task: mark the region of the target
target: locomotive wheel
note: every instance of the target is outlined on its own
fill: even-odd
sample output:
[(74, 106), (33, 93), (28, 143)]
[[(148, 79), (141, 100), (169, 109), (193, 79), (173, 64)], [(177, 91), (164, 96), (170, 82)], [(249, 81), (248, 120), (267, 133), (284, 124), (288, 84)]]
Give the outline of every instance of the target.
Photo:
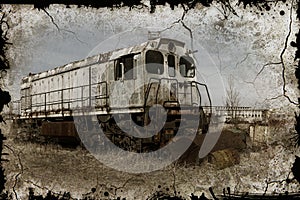
[(78, 132), (83, 133), (88, 131), (88, 129), (86, 117), (79, 117), (75, 119), (74, 122), (76, 124), (76, 128)]
[(76, 126), (78, 134), (78, 138), (77, 138), (80, 143), (80, 146), (89, 146), (89, 148), (93, 148), (100, 144), (101, 144), (101, 142), (99, 138), (99, 135), (97, 126), (99, 126), (98, 122), (93, 122), (89, 116), (83, 116), (85, 117), (80, 117), (75, 119), (74, 123), (76, 123)]
[(97, 118), (99, 122), (104, 123), (108, 122), (111, 118), (111, 115), (97, 115)]
[[(174, 109), (167, 109), (167, 118), (163, 128), (159, 131), (153, 136), (148, 138), (141, 138), (130, 135), (131, 131), (139, 132), (139, 130), (135, 129), (136, 125), (143, 127), (151, 122), (151, 120), (149, 112), (143, 113), (135, 113), (131, 114), (131, 119), (123, 118), (122, 114), (118, 115), (114, 115), (114, 117), (107, 120), (103, 120), (98, 117), (101, 128), (105, 133), (106, 137), (113, 143), (120, 148), (126, 151), (137, 152), (149, 152), (157, 150), (162, 147), (168, 144), (169, 141), (177, 134), (178, 128), (180, 124), (180, 120), (178, 120), (178, 111), (174, 116)], [(124, 131), (119, 128), (115, 120), (125, 124)], [(161, 111), (158, 109), (158, 113), (154, 113), (154, 116), (159, 116)], [(140, 132), (142, 137), (143, 132)]]

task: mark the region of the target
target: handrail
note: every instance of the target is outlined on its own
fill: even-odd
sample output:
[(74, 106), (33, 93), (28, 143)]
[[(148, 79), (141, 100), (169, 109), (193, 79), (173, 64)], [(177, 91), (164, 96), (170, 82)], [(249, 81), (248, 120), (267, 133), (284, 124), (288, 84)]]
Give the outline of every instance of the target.
[[(20, 102), (24, 99), (30, 97), (30, 107), (24, 109), (22, 110), (30, 109), (35, 108), (40, 107), (44, 105), (45, 111), (45, 115), (47, 112), (47, 106), (60, 105), (61, 105), (61, 108), (62, 112), (65, 108), (64, 109), (64, 104), (66, 104), (70, 105), (70, 103), (78, 102), (82, 102), (82, 103), (88, 100), (97, 99), (105, 99), (105, 103), (104, 106), (108, 106), (108, 94), (107, 83), (106, 81), (102, 81), (100, 82), (94, 83), (90, 85), (87, 85), (89, 84), (74, 87), (64, 88), (45, 92), (35, 93), (37, 94), (32, 94), (28, 96), (21, 96)], [(104, 85), (105, 87), (105, 94), (101, 94), (93, 96), (91, 96), (91, 94), (83, 96), (83, 89), (87, 87), (97, 86), (99, 85)], [(63, 94), (67, 91), (75, 90), (80, 88), (81, 92), (81, 97), (79, 98), (71, 99), (70, 97), (66, 99), (64, 99)], [(47, 95), (50, 94), (54, 94), (56, 93), (61, 94), (61, 98), (58, 100), (47, 101)], [(40, 95), (44, 96), (44, 102), (32, 103), (32, 99), (36, 97)]]
[[(68, 104), (67, 109), (70, 109), (70, 103), (81, 102), (83, 107), (85, 101), (89, 100), (98, 99), (105, 99), (103, 106), (108, 106), (108, 90), (106, 80), (101, 82), (94, 83), (90, 85), (87, 84), (79, 86), (66, 88), (33, 94), (28, 96), (22, 96), (19, 102), (22, 104), (23, 99), (27, 100), (26, 98), (30, 97), (30, 108), (24, 108), (26, 109), (20, 108), (20, 110), (32, 109), (36, 108), (44, 106), (44, 111), (46, 115), (47, 111), (47, 106), (60, 105), (62, 106), (59, 106), (62, 111), (65, 110), (64, 105)], [(145, 92), (144, 101), (144, 110), (147, 106), (147, 102), (149, 98), (151, 88), (152, 88), (153, 84), (158, 84), (155, 93), (156, 93), (155, 98), (156, 103), (158, 103), (158, 98), (161, 85), (164, 80), (169, 81), (168, 84), (176, 85), (175, 94), (178, 101), (179, 99), (179, 94), (181, 95), (185, 93), (179, 92), (179, 81), (175, 78), (150, 78)], [(211, 98), (208, 89), (207, 85), (200, 83), (196, 81), (188, 81), (186, 82), (181, 82), (184, 84), (188, 84), (191, 88), (195, 87), (199, 96), (199, 107), (207, 107), (201, 105), (201, 101), (202, 95), (199, 88), (200, 86), (205, 88), (209, 102), (209, 110), (212, 114), (212, 107)], [(101, 90), (101, 94), (93, 96), (92, 97), (90, 93), (86, 95), (83, 95), (84, 88), (93, 86), (97, 86), (102, 88), (104, 86), (103, 90)], [(70, 98), (70, 96), (66, 99), (63, 97), (65, 92), (69, 92), (72, 90), (78, 90), (79, 94), (81, 89), (81, 97), (77, 98)], [(55, 94), (55, 93), (59, 94), (60, 98), (53, 100), (49, 100), (48, 94)], [(41, 101), (33, 103), (32, 100), (39, 95), (44, 98), (44, 102)], [(191, 89), (191, 103), (193, 106), (193, 89)], [(171, 101), (171, 96), (168, 96), (168, 100)], [(38, 109), (41, 110), (43, 109)]]
[[(196, 81), (192, 81), (190, 82), (195, 84), (200, 97), (201, 99), (201, 94), (197, 85), (200, 85), (205, 87), (207, 95), (209, 101), (209, 105), (210, 113), (212, 113), (212, 104), (210, 96), (207, 85), (202, 83), (200, 83)], [(204, 107), (203, 105), (202, 107)]]
[[(32, 96), (33, 96), (45, 94), (56, 92), (61, 92), (67, 90), (76, 89), (78, 88), (89, 87), (90, 85), (86, 84), (88, 85), (83, 85), (74, 87), (64, 88), (50, 91), (46, 92), (37, 93), (33, 95), (29, 95)], [(106, 81), (102, 81), (100, 82), (99, 82), (91, 84), (91, 85), (92, 86), (100, 84), (105, 84), (105, 85), (107, 89), (107, 83)], [(27, 97), (23, 95), (22, 97)]]
[(151, 85), (155, 82), (151, 82), (152, 79), (154, 80), (158, 80), (159, 82), (159, 79), (158, 78), (151, 78), (150, 77), (149, 82), (147, 86), (146, 93), (145, 91), (144, 103), (144, 107), (143, 105), (144, 109), (145, 109), (147, 102), (151, 87), (153, 86)]
[(158, 100), (158, 94), (162, 80), (176, 81), (176, 85), (177, 89), (176, 92), (177, 92), (176, 96), (178, 97), (178, 80), (174, 78), (155, 78), (151, 77), (149, 80), (147, 88), (145, 93), (144, 104), (144, 109), (147, 105), (147, 101), (149, 96), (150, 90), (154, 82), (151, 82), (151, 80), (156, 80), (159, 82), (155, 82), (159, 84), (157, 89), (156, 92), (155, 100), (157, 104)]
[[(196, 81), (189, 81), (191, 82), (186, 82), (192, 87), (190, 88), (194, 87), (196, 88), (200, 99), (199, 100), (199, 106), (202, 107), (209, 107), (209, 110), (211, 114), (212, 112), (212, 105), (211, 98), (209, 93), (208, 88), (206, 84), (200, 83)], [(159, 85), (157, 89), (155, 98), (157, 104), (158, 98), (158, 94), (160, 87), (160, 85), (163, 80), (176, 81), (176, 88), (177, 86), (176, 94), (179, 99), (179, 92), (178, 88), (179, 83), (177, 79), (171, 78), (150, 78), (148, 83), (145, 95), (144, 102), (144, 107), (146, 107), (150, 92), (151, 88), (154, 83), (158, 83)], [(199, 86), (201, 86), (205, 88), (206, 92), (209, 102), (209, 106), (205, 106), (201, 105), (202, 94), (200, 92)], [(193, 104), (193, 93), (191, 88), (191, 104)], [(151, 80), (156, 80), (156, 82), (152, 82)]]

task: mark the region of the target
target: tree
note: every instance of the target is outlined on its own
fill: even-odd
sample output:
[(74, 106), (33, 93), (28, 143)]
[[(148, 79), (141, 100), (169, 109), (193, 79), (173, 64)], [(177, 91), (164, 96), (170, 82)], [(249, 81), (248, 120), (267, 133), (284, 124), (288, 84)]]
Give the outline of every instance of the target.
[(229, 116), (230, 116), (230, 120), (234, 122), (235, 120), (236, 122), (236, 111), (238, 106), (240, 106), (241, 100), (240, 92), (236, 89), (232, 75), (228, 78), (228, 86), (226, 90), (225, 105), (227, 107)]

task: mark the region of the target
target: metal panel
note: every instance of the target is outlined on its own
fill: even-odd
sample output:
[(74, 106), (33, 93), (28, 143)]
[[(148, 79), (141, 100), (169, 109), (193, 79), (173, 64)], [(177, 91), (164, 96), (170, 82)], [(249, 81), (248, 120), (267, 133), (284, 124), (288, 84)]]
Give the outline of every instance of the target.
[(42, 124), (42, 128), (41, 135), (47, 136), (64, 137), (77, 137), (77, 133), (76, 128), (74, 122), (43, 122)]

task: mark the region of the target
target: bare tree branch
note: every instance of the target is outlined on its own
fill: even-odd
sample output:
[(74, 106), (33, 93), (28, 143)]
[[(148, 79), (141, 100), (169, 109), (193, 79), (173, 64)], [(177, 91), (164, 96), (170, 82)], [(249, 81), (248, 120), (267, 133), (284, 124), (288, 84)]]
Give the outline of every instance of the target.
[(181, 22), (184, 28), (188, 30), (190, 34), (191, 42), (191, 50), (194, 51), (193, 42), (193, 34), (191, 29), (182, 21)]
[(272, 65), (279, 65), (283, 63), (281, 62), (270, 62), (272, 63), (268, 63), (264, 65), (263, 65), (259, 72), (257, 73), (253, 81), (254, 82), (255, 82), (258, 76), (264, 71), (265, 67)]
[(18, 196), (16, 190), (16, 186), (19, 180), (19, 176), (22, 174), (23, 174), (24, 169), (23, 166), (20, 156), (21, 151), (17, 154), (12, 148), (5, 144), (4, 147), (5, 147), (11, 151), (15, 157), (17, 157), (19, 163), (20, 171), (20, 172), (15, 175), (15, 179), (14, 184), (12, 188), (13, 191), (15, 195), (15, 198), (18, 200)]
[(51, 21), (57, 29), (59, 33), (62, 31), (63, 31), (73, 34), (77, 41), (78, 41), (84, 44), (89, 45), (85, 42), (84, 42), (78, 38), (78, 37), (75, 32), (68, 30), (60, 28), (57, 23), (55, 23), (53, 16), (50, 15), (48, 11), (44, 8), (42, 8), (42, 9), (50, 19)]
[(241, 101), (240, 93), (235, 87), (232, 77), (230, 75), (230, 78), (228, 80), (228, 88), (226, 90), (226, 95), (225, 106), (230, 107), (238, 107), (240, 105)]
[(277, 183), (282, 184), (284, 182), (290, 183), (291, 181), (291, 179), (289, 179), (289, 175), (291, 174), (291, 170), (288, 174), (286, 179), (280, 180), (266, 181), (266, 185), (267, 184), (265, 188), (263, 196), (264, 195), (265, 195), (267, 191), (270, 184)]
[(289, 102), (295, 105), (299, 105), (299, 104), (293, 101), (286, 93), (287, 92), (286, 87), (286, 81), (285, 74), (286, 68), (283, 57), (288, 45), (288, 41), (291, 33), (293, 19), (292, 18), (293, 8), (293, 4), (294, 0), (292, 0), (290, 10), (290, 14), (289, 18), (290, 18), (288, 30), (288, 33), (285, 39), (284, 46), (284, 47), (280, 55), (280, 58), (282, 66), (282, 72), (283, 86), (282, 91), (283, 89), (283, 96), (288, 99)]
[(236, 63), (235, 68), (239, 67), (237, 66), (239, 65), (246, 61), (248, 59), (249, 55), (253, 54), (251, 53), (247, 53), (245, 57), (246, 58), (244, 58), (240, 61)]

